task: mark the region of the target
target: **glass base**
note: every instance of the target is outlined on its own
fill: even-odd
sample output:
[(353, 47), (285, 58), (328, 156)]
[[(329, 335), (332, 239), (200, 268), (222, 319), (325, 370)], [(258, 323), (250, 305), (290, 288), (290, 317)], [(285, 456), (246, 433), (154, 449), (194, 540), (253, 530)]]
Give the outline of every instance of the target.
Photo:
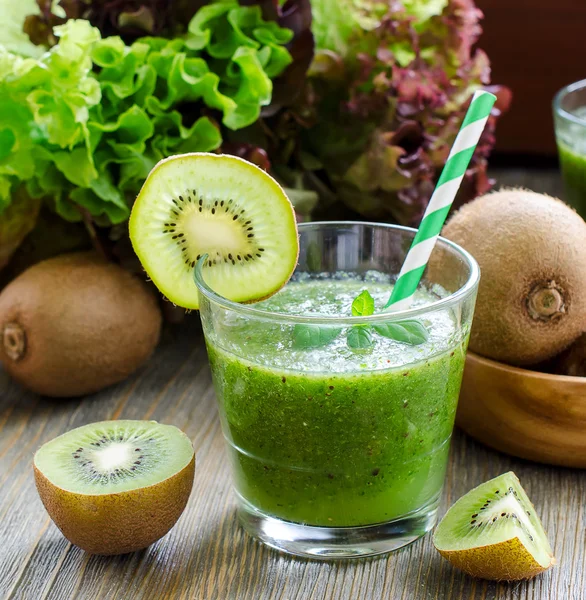
[(418, 510), (395, 520), (370, 526), (350, 527), (324, 527), (304, 525), (281, 520), (264, 514), (256, 509), (243, 498), (239, 496), (238, 516), (243, 528), (252, 536), (268, 546), (292, 555), (316, 559), (339, 559), (360, 558), (384, 554), (397, 550), (415, 541), (431, 530), (436, 523), (439, 498)]

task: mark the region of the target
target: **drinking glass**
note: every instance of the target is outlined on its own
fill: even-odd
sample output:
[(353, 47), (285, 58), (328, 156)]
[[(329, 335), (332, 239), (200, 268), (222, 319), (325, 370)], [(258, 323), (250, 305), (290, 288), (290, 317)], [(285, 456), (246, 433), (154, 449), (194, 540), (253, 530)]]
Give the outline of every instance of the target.
[(562, 175), (564, 183), (565, 201), (574, 208), (586, 220), (586, 79), (567, 86), (562, 89), (556, 94), (553, 104), (555, 132)]
[[(200, 313), (238, 505), (239, 520), (247, 531), (267, 545), (292, 554), (320, 558), (360, 557), (388, 552), (410, 543), (434, 526), (444, 478), (479, 277), (479, 268), (467, 251), (440, 237), (422, 281), (426, 299), (408, 310), (361, 316), (319, 314), (319, 290), (359, 279), (367, 289), (373, 281), (388, 281), (389, 291), (417, 231), (388, 224), (349, 222), (314, 222), (299, 225), (300, 257), (291, 282), (302, 293), (309, 281), (316, 299), (300, 297), (299, 310), (274, 311), (261, 304), (238, 304), (218, 295), (206, 284), (203, 258), (196, 267), (195, 277), (200, 297)], [(377, 334), (416, 320), (428, 329), (429, 340), (415, 346)], [(373, 331), (374, 347), (354, 350), (345, 343), (351, 329)]]

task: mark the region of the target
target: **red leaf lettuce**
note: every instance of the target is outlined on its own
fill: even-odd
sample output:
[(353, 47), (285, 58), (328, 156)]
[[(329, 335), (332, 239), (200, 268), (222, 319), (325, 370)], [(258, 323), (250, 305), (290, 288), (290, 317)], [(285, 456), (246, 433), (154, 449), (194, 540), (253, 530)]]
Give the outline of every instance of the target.
[[(479, 24), (481, 13), (471, 0), (312, 0), (317, 53), (310, 72), (310, 86), (312, 125), (302, 133), (302, 152), (313, 156), (321, 180), (327, 182), (334, 198), (366, 218), (389, 220), (415, 225), (419, 222), (474, 91), (490, 83), (490, 67), (486, 53), (473, 49), (481, 30)], [(510, 91), (497, 86), (490, 88), (499, 98), (476, 150), (457, 199), (460, 203), (488, 190), (492, 184), (486, 174), (487, 158), (494, 144), (494, 131), (497, 118), (510, 102)], [(314, 177), (307, 178), (307, 168), (305, 182), (315, 181)]]

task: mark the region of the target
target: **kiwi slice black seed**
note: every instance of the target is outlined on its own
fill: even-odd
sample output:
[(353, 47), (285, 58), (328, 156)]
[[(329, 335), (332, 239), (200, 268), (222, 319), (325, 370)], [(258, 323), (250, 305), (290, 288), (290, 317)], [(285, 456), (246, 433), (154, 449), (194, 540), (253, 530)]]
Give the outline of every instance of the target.
[(37, 489), (47, 511), (59, 529), (72, 543), (93, 554), (121, 554), (145, 548), (163, 536), (173, 527), (185, 508), (192, 489), (195, 466), (194, 449), (188, 437), (176, 427), (149, 421), (120, 420), (94, 423), (70, 431), (44, 444), (36, 453), (34, 459), (34, 472)]
[(461, 498), (450, 508), (434, 533), (434, 544), (440, 553), (454, 565), (473, 576), (497, 580), (514, 580), (532, 577), (550, 567), (555, 562), (550, 545), (541, 523), (530, 500), (514, 473), (508, 472), (480, 485)]
[(193, 277), (193, 270), (198, 260), (207, 255), (204, 270), (205, 282), (218, 294), (237, 302), (254, 302), (274, 294), (288, 281), (296, 265), (299, 250), (296, 223), (293, 207), (279, 184), (263, 170), (237, 157), (204, 153), (194, 153), (170, 157), (160, 162), (151, 171), (133, 206), (129, 227), (133, 247), (148, 275), (166, 297), (177, 305), (195, 309), (199, 307), (198, 294)]
[(56, 486), (74, 493), (97, 494), (110, 494), (153, 485), (173, 475), (188, 464), (193, 454), (193, 449), (188, 437), (175, 427), (148, 421), (136, 421), (121, 420), (96, 423), (77, 428), (45, 444), (35, 455), (35, 467)]

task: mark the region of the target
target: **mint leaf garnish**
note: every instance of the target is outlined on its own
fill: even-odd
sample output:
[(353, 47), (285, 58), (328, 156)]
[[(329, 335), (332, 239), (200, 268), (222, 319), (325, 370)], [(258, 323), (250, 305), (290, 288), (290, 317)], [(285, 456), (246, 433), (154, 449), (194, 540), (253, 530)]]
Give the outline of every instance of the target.
[(305, 349), (321, 347), (326, 345), (337, 337), (341, 331), (341, 328), (316, 325), (302, 324), (295, 324), (293, 331), (293, 344), (295, 348)]
[(355, 298), (352, 304), (352, 316), (368, 316), (374, 314), (374, 300), (369, 291), (365, 289)]
[(402, 321), (377, 324), (373, 326), (376, 332), (380, 335), (394, 340), (412, 345), (418, 345), (427, 341), (429, 337), (429, 332), (420, 320), (404, 320)]
[[(427, 341), (430, 333), (420, 320), (412, 319), (395, 322), (390, 322), (372, 325), (355, 325), (348, 328), (346, 335), (347, 345), (354, 350), (363, 350), (373, 347), (373, 329), (380, 335), (402, 343), (413, 345), (418, 345)], [(342, 328), (323, 325), (305, 324), (296, 324), (293, 330), (293, 347), (300, 349), (308, 349), (322, 347), (334, 340), (341, 333)], [(374, 300), (371, 294), (365, 289), (355, 298), (352, 304), (352, 316), (369, 316), (374, 314)]]
[(347, 343), (350, 348), (355, 349), (367, 349), (373, 346), (371, 327), (367, 325), (358, 325), (350, 328), (347, 333)]

